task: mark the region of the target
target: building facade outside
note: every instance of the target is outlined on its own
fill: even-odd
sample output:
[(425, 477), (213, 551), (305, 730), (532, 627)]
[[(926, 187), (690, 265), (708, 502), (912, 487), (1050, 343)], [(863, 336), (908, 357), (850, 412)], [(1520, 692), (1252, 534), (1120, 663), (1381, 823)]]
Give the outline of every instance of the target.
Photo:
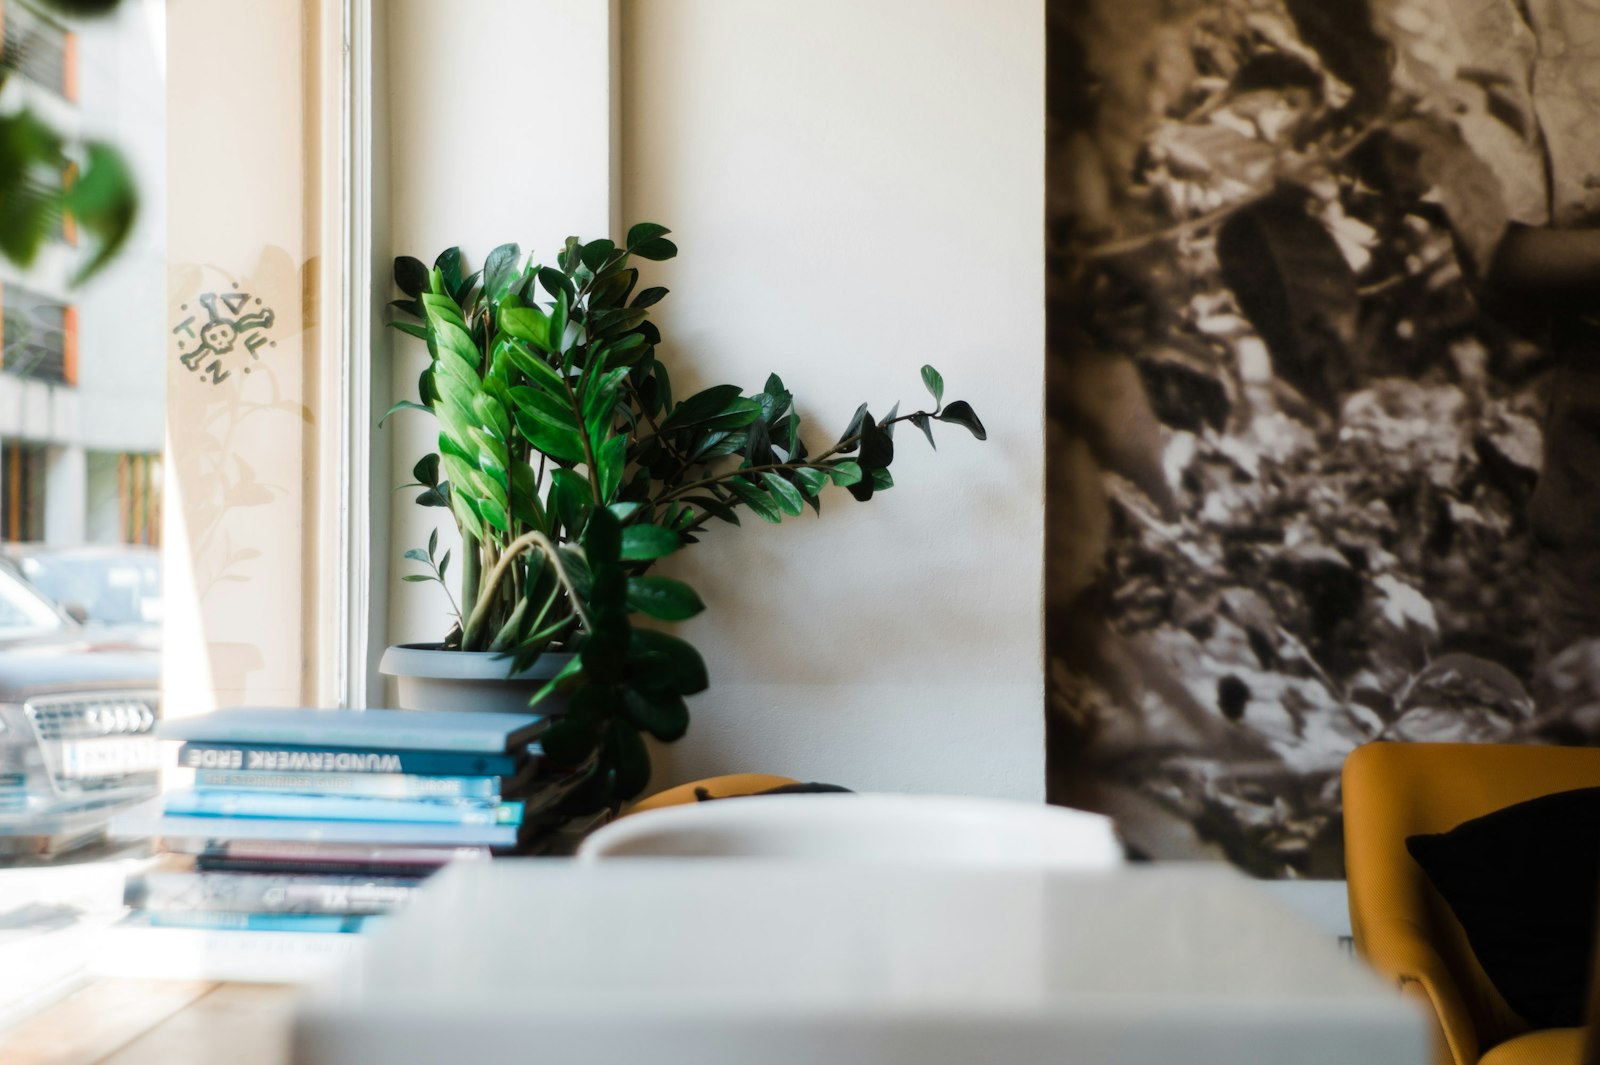
[(0, 107), (28, 107), (70, 139), (105, 139), (123, 152), (142, 189), (139, 221), (125, 248), (112, 265), (80, 287), (69, 284), (81, 254), (71, 218), (28, 270), (0, 261), (0, 540), (75, 546), (82, 544), (155, 543), (159, 540), (165, 380), (165, 150), (164, 22), (160, 0), (127, 0), (109, 17), (66, 25), (19, 0), (0, 0), (5, 50), (20, 61), (0, 100)]

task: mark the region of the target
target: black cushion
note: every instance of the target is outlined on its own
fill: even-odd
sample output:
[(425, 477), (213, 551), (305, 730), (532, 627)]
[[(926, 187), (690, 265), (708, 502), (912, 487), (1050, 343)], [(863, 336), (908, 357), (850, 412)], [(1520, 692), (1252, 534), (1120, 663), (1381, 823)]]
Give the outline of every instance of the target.
[(1461, 923), (1480, 965), (1511, 1007), (1534, 1028), (1583, 1025), (1600, 901), (1600, 787), (1546, 795), (1470, 820), (1443, 834), (1409, 836), (1405, 845)]

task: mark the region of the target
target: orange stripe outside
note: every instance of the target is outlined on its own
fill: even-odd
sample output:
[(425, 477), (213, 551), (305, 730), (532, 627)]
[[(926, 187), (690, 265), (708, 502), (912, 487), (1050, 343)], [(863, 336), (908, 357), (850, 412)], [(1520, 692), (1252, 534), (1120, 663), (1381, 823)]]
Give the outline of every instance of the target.
[(78, 340), (79, 336), (78, 319), (78, 310), (76, 306), (65, 306), (63, 310), (63, 327), (64, 331), (63, 354), (63, 374), (67, 385), (75, 387), (78, 383)]
[(63, 95), (68, 102), (79, 103), (79, 39), (76, 33), (66, 33), (64, 40), (64, 60)]
[(162, 497), (158, 483), (162, 470), (161, 457), (159, 453), (150, 456), (151, 470), (148, 523), (149, 529), (147, 541), (151, 546), (159, 546), (161, 542)]
[(134, 460), (134, 513), (132, 542), (139, 543), (144, 542), (146, 516), (147, 480), (147, 464), (144, 455), (135, 455)]
[(118, 482), (117, 495), (119, 514), (119, 535), (125, 543), (129, 541), (131, 527), (131, 509), (129, 497), (129, 469), (130, 455), (121, 453), (118, 457)]
[(9, 519), (6, 539), (15, 542), (20, 540), (21, 508), (21, 480), (22, 474), (21, 447), (19, 442), (13, 441), (9, 446), (10, 451), (7, 475), (9, 482), (7, 486), (9, 507)]

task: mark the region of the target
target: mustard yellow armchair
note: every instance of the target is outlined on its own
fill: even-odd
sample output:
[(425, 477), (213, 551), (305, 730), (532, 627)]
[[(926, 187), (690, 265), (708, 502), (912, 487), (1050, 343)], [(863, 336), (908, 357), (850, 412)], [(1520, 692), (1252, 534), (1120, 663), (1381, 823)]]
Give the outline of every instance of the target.
[(625, 811), (624, 815), (648, 810), (700, 801), (701, 797), (716, 799), (750, 795), (776, 788), (800, 783), (793, 778), (764, 774), (744, 773), (713, 777), (669, 788), (638, 802)]
[(1343, 769), (1344, 824), (1350, 911), (1357, 951), (1384, 976), (1394, 981), (1402, 994), (1421, 1003), (1435, 1019), (1436, 1062), (1447, 1065), (1578, 1065), (1583, 1044), (1583, 1028), (1531, 1030), (1497, 991), (1473, 955), (1462, 927), (1405, 848), (1405, 839), (1413, 834), (1445, 832), (1466, 821), (1542, 795), (1600, 785), (1600, 749), (1510, 745), (1373, 743), (1350, 754)]

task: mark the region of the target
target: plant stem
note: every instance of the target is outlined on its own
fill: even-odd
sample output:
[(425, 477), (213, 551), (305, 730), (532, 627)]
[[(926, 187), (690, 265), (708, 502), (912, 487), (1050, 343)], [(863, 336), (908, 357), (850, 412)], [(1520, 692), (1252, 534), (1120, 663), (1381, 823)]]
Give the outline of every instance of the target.
[[(467, 617), (474, 614), (478, 605), (482, 568), (482, 561), (479, 542), (475, 536), (463, 530), (462, 535), (463, 549), (461, 587), (463, 608)], [(465, 633), (465, 625), (463, 621), (463, 633)]]
[(576, 419), (589, 473), (588, 480), (590, 484), (594, 505), (601, 508), (604, 504), (599, 484), (599, 472), (592, 445), (581, 407), (568, 379), (563, 374), (563, 386)]
[(483, 624), (483, 617), (493, 600), (492, 593), (503, 579), (508, 568), (518, 555), (534, 547), (541, 549), (551, 562), (558, 580), (567, 591), (575, 613), (586, 630), (590, 627), (590, 620), (579, 596), (562, 564), (555, 545), (541, 532), (531, 531), (511, 542), (500, 556), (484, 582), (485, 593), (470, 614), (467, 623), (463, 627), (464, 634)]
[[(736, 468), (671, 490), (654, 501), (657, 506), (676, 500), (689, 492), (746, 474), (810, 468), (827, 470), (823, 462), (858, 442), (862, 434), (858, 433), (839, 441), (833, 448), (812, 459), (800, 462), (773, 463)], [(928, 412), (918, 411), (880, 423), (879, 428), (915, 418)]]

